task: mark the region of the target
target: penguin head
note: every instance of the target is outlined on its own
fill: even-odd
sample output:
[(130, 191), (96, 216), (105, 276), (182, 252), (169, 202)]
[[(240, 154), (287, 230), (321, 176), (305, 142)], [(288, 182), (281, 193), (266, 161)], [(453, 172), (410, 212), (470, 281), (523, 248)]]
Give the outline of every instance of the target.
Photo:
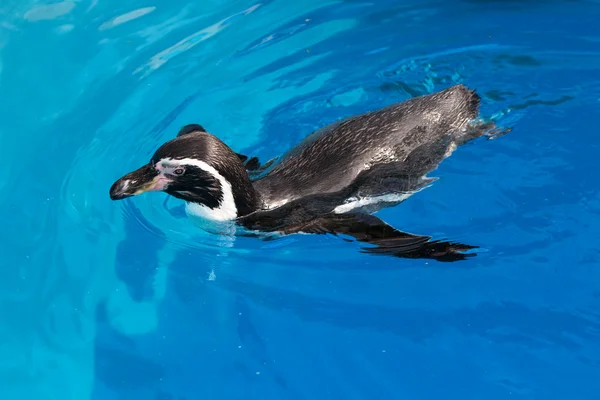
[(157, 149), (148, 163), (118, 179), (110, 188), (110, 199), (119, 200), (147, 192), (160, 191), (187, 202), (193, 206), (195, 214), (210, 220), (231, 220), (254, 211), (257, 205), (257, 197), (243, 164), (238, 155), (219, 139), (208, 133), (198, 124), (184, 126), (175, 138), (165, 143)]

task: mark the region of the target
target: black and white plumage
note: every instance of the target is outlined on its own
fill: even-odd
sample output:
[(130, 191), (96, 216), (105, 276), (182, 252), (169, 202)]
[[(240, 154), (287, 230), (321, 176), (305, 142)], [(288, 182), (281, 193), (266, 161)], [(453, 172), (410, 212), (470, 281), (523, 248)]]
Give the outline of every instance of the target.
[(434, 241), (429, 237), (401, 232), (371, 214), (383, 207), (396, 205), (434, 181), (426, 176), (459, 146), (486, 133), (492, 124), (475, 123), (480, 101), (478, 94), (462, 85), (457, 85), (436, 93), (411, 99), (376, 111), (344, 119), (314, 132), (284, 155), (261, 166), (257, 159), (236, 153), (218, 138), (208, 133), (199, 125), (188, 125), (181, 129), (176, 138), (164, 144), (157, 150), (148, 164), (122, 177), (111, 186), (110, 195), (114, 201), (145, 192), (160, 190), (185, 201), (187, 213), (214, 221), (230, 221), (252, 232), (288, 234), (301, 233), (348, 235), (375, 246), (364, 250), (371, 253), (413, 258), (432, 258), (442, 261), (459, 260), (469, 256), (463, 252), (477, 247), (457, 243)]

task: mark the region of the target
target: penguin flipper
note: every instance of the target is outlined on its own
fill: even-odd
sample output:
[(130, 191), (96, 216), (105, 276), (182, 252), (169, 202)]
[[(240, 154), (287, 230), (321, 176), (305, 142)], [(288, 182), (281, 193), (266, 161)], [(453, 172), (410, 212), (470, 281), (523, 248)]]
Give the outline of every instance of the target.
[(285, 234), (301, 233), (343, 235), (350, 236), (360, 242), (376, 246), (374, 247), (362, 248), (361, 252), (366, 253), (404, 258), (421, 259), (433, 259), (443, 262), (450, 262), (464, 260), (476, 254), (464, 254), (463, 252), (477, 248), (476, 246), (443, 241), (431, 241), (431, 237), (418, 235), (400, 231), (389, 225), (374, 215), (359, 213), (345, 213), (341, 214), (329, 213), (320, 216), (312, 217), (301, 212), (302, 215), (291, 215), (287, 218), (270, 217), (266, 214), (246, 221), (245, 226), (250, 229), (266, 232), (279, 232)]
[(262, 165), (257, 157), (249, 157), (240, 153), (236, 153), (236, 154), (244, 165), (247, 171), (251, 173), (250, 176), (251, 179), (259, 175), (263, 172), (275, 162), (276, 158), (271, 159)]
[(438, 261), (449, 262), (463, 260), (475, 254), (464, 254), (465, 251), (477, 248), (477, 246), (468, 245), (443, 241), (432, 241), (430, 236), (422, 236), (400, 231), (386, 223), (377, 217), (369, 214), (354, 213), (352, 214), (331, 214), (326, 217), (316, 219), (307, 223), (300, 231), (308, 233), (328, 233), (336, 235), (348, 235), (363, 243), (374, 245), (376, 247), (363, 247), (361, 252), (366, 253), (404, 258), (423, 259), (434, 259)]
[(247, 171), (254, 171), (259, 169), (261, 165), (259, 159), (256, 157), (251, 157), (251, 158), (243, 154), (237, 153), (235, 153), (244, 165)]

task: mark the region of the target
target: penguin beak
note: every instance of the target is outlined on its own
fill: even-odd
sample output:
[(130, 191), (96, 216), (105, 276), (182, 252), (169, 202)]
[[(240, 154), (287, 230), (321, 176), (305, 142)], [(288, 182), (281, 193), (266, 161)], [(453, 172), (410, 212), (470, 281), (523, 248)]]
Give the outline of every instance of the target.
[(115, 182), (110, 189), (110, 198), (113, 200), (120, 200), (146, 192), (153, 191), (161, 191), (165, 189), (171, 181), (163, 175), (150, 164), (147, 164), (140, 168), (123, 176)]

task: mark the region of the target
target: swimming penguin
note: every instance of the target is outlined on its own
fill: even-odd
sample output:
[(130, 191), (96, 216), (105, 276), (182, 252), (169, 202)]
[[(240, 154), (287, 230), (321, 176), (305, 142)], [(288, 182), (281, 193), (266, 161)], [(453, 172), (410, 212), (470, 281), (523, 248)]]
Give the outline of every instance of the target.
[(471, 140), (489, 134), (490, 124), (476, 122), (480, 100), (478, 95), (463, 85), (455, 85), (439, 92), (414, 98), (371, 112), (344, 119), (314, 132), (285, 154), (262, 165), (257, 158), (237, 153), (198, 124), (185, 125), (176, 137), (160, 146), (147, 164), (117, 180), (110, 189), (110, 199), (119, 200), (150, 191), (162, 191), (186, 202), (187, 213), (211, 221), (229, 221), (249, 232), (286, 235), (296, 233), (346, 235), (373, 246), (362, 248), (364, 252), (410, 258), (429, 258), (441, 261), (457, 261), (473, 255), (466, 252), (478, 246), (434, 240), (429, 237), (399, 231), (372, 214), (378, 210), (399, 204), (413, 194), (429, 186), (435, 179), (426, 176), (432, 171), (459, 146)]

